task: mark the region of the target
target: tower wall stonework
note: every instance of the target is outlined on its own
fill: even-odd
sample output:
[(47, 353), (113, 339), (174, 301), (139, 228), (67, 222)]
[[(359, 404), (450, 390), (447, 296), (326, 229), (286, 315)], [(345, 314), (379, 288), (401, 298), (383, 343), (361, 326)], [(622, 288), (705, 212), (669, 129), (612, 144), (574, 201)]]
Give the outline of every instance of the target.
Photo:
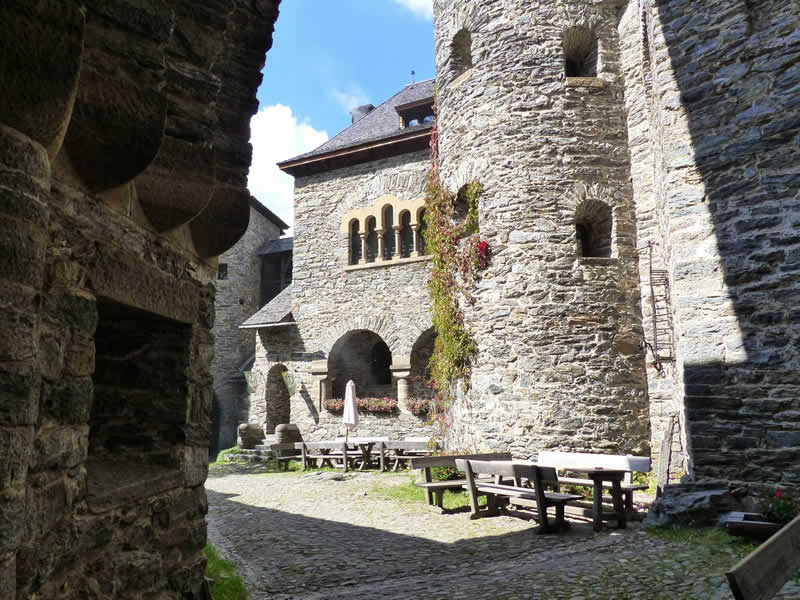
[[(619, 30), (625, 42), (622, 52), (640, 246), (652, 242), (657, 263), (668, 274), (675, 362), (667, 365), (669, 377), (662, 382), (650, 376), (654, 421), (671, 413), (680, 416), (684, 468), (698, 480), (725, 480), (742, 490), (742, 482), (752, 487), (799, 486), (800, 434), (796, 313), (798, 290), (796, 283), (800, 245), (796, 230), (798, 218), (798, 157), (800, 61), (799, 11), (796, 4), (707, 1), (655, 3), (643, 0), (629, 3), (621, 14)], [(643, 266), (643, 305), (649, 295)]]
[[(452, 414), (451, 445), (502, 448), (527, 457), (544, 448), (649, 454), (648, 405), (644, 357), (639, 345), (642, 335), (634, 209), (615, 8), (608, 5), (560, 1), (451, 2), (434, 1), (439, 141), (443, 182), (452, 191), (475, 179), (484, 186), (479, 202), (480, 235), (491, 247), (492, 261), (473, 291), (476, 302), (464, 311), (479, 348), (469, 394), (456, 405)], [(587, 203), (603, 202), (612, 211), (611, 252), (607, 257), (581, 257), (576, 234), (576, 212)], [(566, 79), (562, 42), (568, 29), (583, 26), (598, 39), (597, 78)], [(462, 30), (470, 31), (472, 67), (461, 74), (451, 68), (452, 39)]]
[(31, 4), (14, 0), (0, 4), (0, 20), (7, 25), (0, 41), (0, 274), (0, 599), (197, 600), (203, 596), (208, 430), (212, 390), (215, 257), (233, 244), (246, 228), (248, 202), (245, 181), (250, 160), (246, 125), (256, 106), (255, 94), (277, 9), (277, 2), (219, 2), (210, 7), (190, 3), (44, 1)]

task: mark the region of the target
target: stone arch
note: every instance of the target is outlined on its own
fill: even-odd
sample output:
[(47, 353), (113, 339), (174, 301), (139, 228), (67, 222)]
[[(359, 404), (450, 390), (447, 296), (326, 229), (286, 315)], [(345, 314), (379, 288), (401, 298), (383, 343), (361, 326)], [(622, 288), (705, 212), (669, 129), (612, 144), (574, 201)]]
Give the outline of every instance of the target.
[(342, 397), (348, 380), (354, 381), (359, 396), (382, 396), (393, 395), (391, 370), (392, 360), (392, 353), (387, 343), (376, 333), (367, 329), (350, 330), (339, 338), (332, 347), (327, 359), (328, 377), (330, 381), (332, 397)]
[(364, 329), (374, 332), (382, 338), (395, 357), (408, 356), (415, 341), (424, 331), (432, 327), (432, 321), (429, 313), (425, 311), (417, 318), (399, 328), (397, 321), (390, 316), (361, 316), (345, 319), (328, 329), (322, 336), (320, 340), (320, 350), (328, 357), (337, 341), (349, 332)]
[(597, 77), (598, 71), (598, 39), (591, 29), (584, 25), (569, 27), (563, 34), (562, 46), (564, 52), (565, 76), (570, 77)]
[(428, 250), (425, 235), (427, 228), (427, 223), (425, 219), (426, 211), (425, 207), (421, 207), (415, 216), (418, 223), (416, 233), (417, 239), (416, 246), (420, 255), (424, 255), (428, 253)]
[(435, 328), (431, 327), (421, 333), (414, 342), (410, 354), (409, 394), (411, 397), (424, 398), (432, 398), (435, 393), (428, 383), (430, 379), (430, 374), (429, 363), (433, 352), (436, 336)]
[(276, 364), (269, 368), (266, 376), (265, 391), (265, 406), (266, 410), (265, 419), (265, 432), (268, 434), (273, 434), (277, 425), (289, 423), (290, 419), (291, 410), (290, 406), (291, 402), (288, 388), (286, 384), (285, 375), (288, 371), (287, 367), (282, 364)]
[(613, 221), (611, 208), (604, 202), (593, 199), (586, 199), (577, 206), (575, 212), (576, 241), (578, 255), (585, 257), (610, 257), (612, 249), (612, 235)]

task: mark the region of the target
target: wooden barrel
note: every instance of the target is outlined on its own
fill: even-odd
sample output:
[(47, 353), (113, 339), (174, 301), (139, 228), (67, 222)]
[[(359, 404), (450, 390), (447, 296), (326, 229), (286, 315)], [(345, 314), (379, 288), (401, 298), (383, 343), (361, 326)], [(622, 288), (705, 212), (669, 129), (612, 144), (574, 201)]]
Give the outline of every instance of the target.
[[(280, 424), (275, 427), (275, 444), (294, 443), (302, 441), (302, 437), (300, 433), (299, 428), (296, 424)], [(280, 456), (301, 455), (301, 450), (283, 450), (278, 452)]]

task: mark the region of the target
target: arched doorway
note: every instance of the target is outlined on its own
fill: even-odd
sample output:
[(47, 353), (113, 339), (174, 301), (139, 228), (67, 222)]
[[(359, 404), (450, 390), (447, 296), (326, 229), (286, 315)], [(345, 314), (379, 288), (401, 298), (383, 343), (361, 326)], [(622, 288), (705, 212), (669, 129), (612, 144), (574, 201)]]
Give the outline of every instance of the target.
[(428, 383), (430, 379), (430, 369), (429, 364), (433, 353), (436, 336), (435, 328), (431, 327), (422, 333), (413, 345), (410, 357), (409, 396), (419, 398), (433, 398), (434, 392)]
[(347, 333), (335, 343), (329, 354), (328, 361), (329, 376), (332, 382), (331, 389), (331, 397), (343, 397), (347, 381), (353, 380), (359, 397), (394, 397), (396, 393), (391, 373), (392, 355), (388, 346), (378, 334), (368, 330), (356, 330)]
[(265, 424), (265, 432), (268, 434), (273, 434), (277, 425), (290, 423), (290, 397), (284, 374), (289, 371), (284, 365), (278, 364), (270, 368), (267, 375), (265, 394), (266, 417)]

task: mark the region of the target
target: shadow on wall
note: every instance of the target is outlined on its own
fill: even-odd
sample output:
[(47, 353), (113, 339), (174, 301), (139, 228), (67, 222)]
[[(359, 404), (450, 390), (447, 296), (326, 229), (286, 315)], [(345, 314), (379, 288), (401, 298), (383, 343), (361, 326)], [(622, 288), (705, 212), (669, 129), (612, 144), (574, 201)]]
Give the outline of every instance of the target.
[[(800, 151), (800, 9), (795, 2), (754, 3), (743, 0), (682, 0), (656, 3), (680, 96), (663, 87), (654, 90), (663, 112), (664, 133), (663, 148), (664, 190), (662, 222), (668, 223), (674, 279), (678, 356), (684, 363), (685, 402), (689, 441), (696, 477), (800, 485), (800, 343), (800, 233)], [(680, 135), (681, 110), (687, 112), (691, 141)], [(693, 175), (692, 162), (702, 178), (702, 187)], [(701, 224), (709, 216), (711, 221), (706, 231)], [(720, 292), (720, 270), (726, 289)], [(655, 48), (656, 67), (661, 56)]]

